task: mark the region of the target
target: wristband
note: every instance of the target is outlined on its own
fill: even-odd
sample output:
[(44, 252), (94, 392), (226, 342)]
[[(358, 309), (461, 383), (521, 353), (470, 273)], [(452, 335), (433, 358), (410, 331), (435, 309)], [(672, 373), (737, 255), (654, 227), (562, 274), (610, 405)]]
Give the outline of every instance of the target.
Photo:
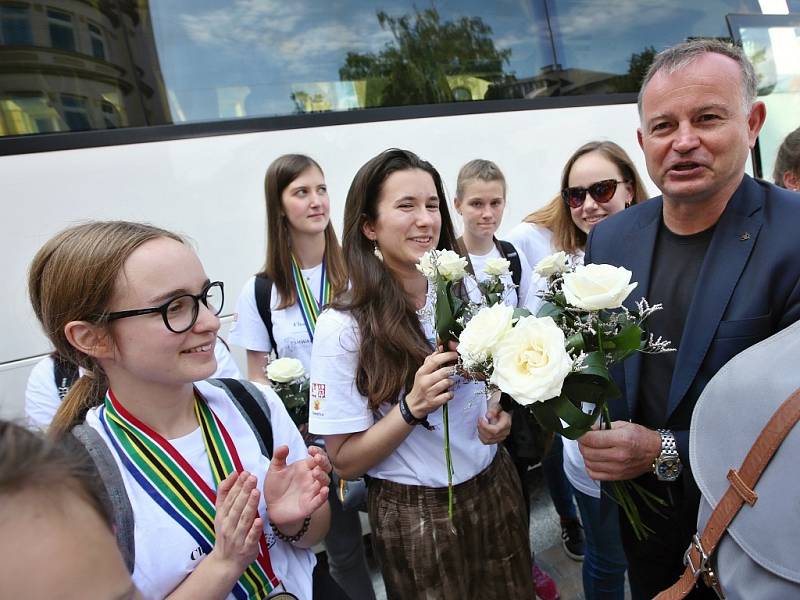
[(401, 396), (399, 403), (399, 407), (401, 415), (407, 424), (412, 426), (421, 425), (430, 431), (434, 430), (434, 427), (430, 425), (426, 417), (419, 419), (413, 415), (407, 403), (406, 396)]
[(304, 519), (302, 528), (295, 535), (289, 536), (281, 532), (275, 524), (270, 520), (270, 527), (277, 538), (283, 541), (291, 543), (299, 541), (305, 534), (308, 531), (311, 520), (310, 515)]

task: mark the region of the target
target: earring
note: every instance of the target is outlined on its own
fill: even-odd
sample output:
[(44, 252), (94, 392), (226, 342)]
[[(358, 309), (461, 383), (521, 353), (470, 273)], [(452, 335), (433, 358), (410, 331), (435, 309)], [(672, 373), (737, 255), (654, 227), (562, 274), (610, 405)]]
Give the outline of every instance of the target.
[(373, 253), (376, 258), (380, 261), (383, 262), (384, 258), (382, 253), (378, 246), (377, 241), (374, 241), (373, 244), (374, 244)]

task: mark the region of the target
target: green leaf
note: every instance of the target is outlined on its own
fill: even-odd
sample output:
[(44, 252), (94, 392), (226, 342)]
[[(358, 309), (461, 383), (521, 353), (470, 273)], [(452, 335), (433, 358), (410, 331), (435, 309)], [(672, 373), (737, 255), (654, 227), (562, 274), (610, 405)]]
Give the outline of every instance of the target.
[(631, 323), (623, 328), (617, 335), (604, 337), (604, 347), (612, 354), (613, 362), (620, 362), (640, 349), (642, 345), (643, 331), (637, 324)]
[(565, 344), (567, 352), (574, 353), (578, 353), (585, 349), (585, 344), (584, 339), (582, 334), (576, 333), (567, 339)]
[(515, 320), (526, 317), (531, 316), (531, 312), (525, 308), (514, 308), (512, 315), (512, 319)]
[(544, 302), (540, 307), (537, 313), (537, 317), (550, 317), (557, 321), (560, 319), (564, 311), (563, 308), (557, 305), (550, 302)]

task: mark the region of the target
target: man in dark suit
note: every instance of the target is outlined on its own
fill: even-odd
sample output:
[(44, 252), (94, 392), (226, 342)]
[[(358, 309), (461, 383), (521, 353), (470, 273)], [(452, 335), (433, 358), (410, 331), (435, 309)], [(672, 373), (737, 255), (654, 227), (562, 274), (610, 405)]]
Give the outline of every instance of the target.
[[(625, 266), (639, 284), (629, 303), (642, 296), (665, 307), (647, 322), (649, 332), (672, 341), (677, 353), (634, 356), (614, 373), (625, 398), (611, 407), (616, 420), (610, 430), (588, 432), (579, 441), (589, 475), (601, 481), (634, 480), (666, 501), (658, 516), (639, 503), (643, 522), (653, 530), (646, 540), (637, 540), (625, 518), (621, 518), (623, 543), (629, 562), (629, 578), (634, 598), (649, 598), (676, 581), (683, 570), (683, 556), (696, 529), (699, 492), (692, 477), (687, 435), (694, 405), (709, 379), (734, 355), (800, 318), (800, 208), (796, 195), (745, 175), (745, 164), (767, 114), (763, 103), (756, 101), (756, 75), (739, 49), (717, 41), (696, 40), (670, 48), (657, 56), (643, 83), (639, 98), (641, 128), (637, 131), (650, 176), (664, 195), (628, 209), (596, 225), (588, 241), (585, 261)], [(709, 589), (697, 589), (692, 597), (716, 597)]]

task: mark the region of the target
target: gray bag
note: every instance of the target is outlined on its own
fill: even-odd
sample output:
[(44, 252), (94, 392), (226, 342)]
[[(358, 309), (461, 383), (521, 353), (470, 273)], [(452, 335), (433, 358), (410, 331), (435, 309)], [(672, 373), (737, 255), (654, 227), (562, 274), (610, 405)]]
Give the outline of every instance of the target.
[[(698, 520), (698, 535), (703, 532), (712, 512), (731, 484), (728, 478), (729, 470), (739, 468), (759, 434), (776, 411), (800, 385), (800, 321), (734, 357), (708, 383), (695, 408), (691, 424), (689, 450), (692, 470), (702, 495)], [(781, 600), (800, 597), (800, 481), (798, 463), (800, 456), (800, 425), (790, 430), (753, 488), (758, 500), (751, 506), (745, 502), (722, 537), (711, 562), (725, 597), (729, 599)]]

